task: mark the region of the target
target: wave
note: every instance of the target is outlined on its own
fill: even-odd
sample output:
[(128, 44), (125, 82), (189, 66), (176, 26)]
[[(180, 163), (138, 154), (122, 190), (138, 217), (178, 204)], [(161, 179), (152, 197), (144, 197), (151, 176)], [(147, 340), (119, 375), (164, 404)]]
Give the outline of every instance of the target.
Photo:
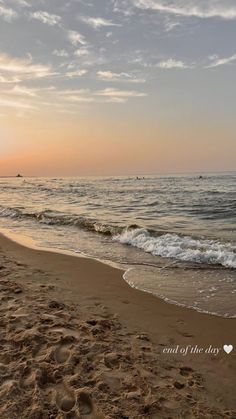
[(167, 233), (157, 237), (153, 236), (150, 232), (145, 229), (138, 228), (133, 230), (127, 229), (121, 233), (114, 236), (113, 239), (114, 241), (141, 249), (148, 253), (150, 253), (155, 256), (159, 256), (168, 258), (172, 258), (183, 261), (205, 264), (214, 264), (221, 265), (228, 268), (236, 268), (236, 247), (231, 246), (231, 244), (224, 244), (213, 240), (201, 239), (195, 239), (188, 236), (184, 236), (182, 237), (176, 234)]
[(174, 233), (152, 230), (147, 230), (135, 224), (125, 225), (117, 225), (100, 222), (97, 220), (74, 214), (68, 214), (58, 211), (46, 210), (39, 212), (33, 212), (25, 211), (23, 207), (12, 208), (0, 207), (0, 217), (5, 217), (18, 220), (27, 219), (51, 226), (70, 226), (79, 228), (84, 230), (109, 236), (115, 241), (125, 245), (129, 245), (140, 249), (155, 256), (159, 256), (179, 260), (186, 262), (192, 262), (202, 264), (221, 265), (228, 268), (236, 268), (236, 247), (228, 243), (221, 243), (215, 240), (199, 239), (188, 236), (182, 236)]
[[(24, 211), (20, 208), (10, 208), (0, 207), (0, 217), (3, 217), (15, 219), (30, 219), (39, 223), (54, 226), (52, 225), (63, 226), (72, 226), (99, 233), (106, 235), (112, 236), (117, 234), (123, 231), (125, 227), (123, 226), (119, 226), (102, 223), (92, 219), (77, 215), (73, 214), (67, 214), (57, 211), (46, 210), (44, 211), (34, 213)], [(138, 227), (136, 226), (129, 226), (132, 227)]]

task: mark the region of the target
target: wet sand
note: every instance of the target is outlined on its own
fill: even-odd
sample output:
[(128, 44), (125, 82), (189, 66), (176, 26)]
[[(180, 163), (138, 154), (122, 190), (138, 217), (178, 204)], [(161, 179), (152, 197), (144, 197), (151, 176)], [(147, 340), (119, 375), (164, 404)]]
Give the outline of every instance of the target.
[[(0, 236), (0, 398), (0, 419), (83, 418), (87, 419), (116, 418), (124, 419), (159, 418), (236, 418), (235, 390), (236, 365), (235, 348), (228, 356), (223, 349), (224, 344), (232, 344), (236, 349), (235, 319), (224, 319), (168, 304), (149, 294), (130, 288), (122, 278), (123, 272), (94, 260), (27, 248), (15, 243), (4, 236)], [(189, 353), (195, 349), (203, 348), (203, 354)], [(219, 349), (219, 354), (205, 353), (206, 350)], [(167, 348), (175, 349), (178, 353), (166, 354)], [(187, 347), (189, 352), (185, 355), (179, 352)]]

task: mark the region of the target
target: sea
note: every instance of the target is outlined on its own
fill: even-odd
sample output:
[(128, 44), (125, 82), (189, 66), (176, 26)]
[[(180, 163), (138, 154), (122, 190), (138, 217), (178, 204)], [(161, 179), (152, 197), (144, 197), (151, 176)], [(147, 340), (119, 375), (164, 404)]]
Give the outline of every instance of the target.
[(123, 269), (123, 278), (131, 286), (150, 293), (168, 302), (215, 315), (236, 318), (236, 172), (225, 173), (177, 174), (143, 176), (38, 178), (30, 178), (18, 177), (0, 178), (0, 231), (18, 241), (30, 242), (36, 247), (71, 253), (77, 256), (87, 256)]

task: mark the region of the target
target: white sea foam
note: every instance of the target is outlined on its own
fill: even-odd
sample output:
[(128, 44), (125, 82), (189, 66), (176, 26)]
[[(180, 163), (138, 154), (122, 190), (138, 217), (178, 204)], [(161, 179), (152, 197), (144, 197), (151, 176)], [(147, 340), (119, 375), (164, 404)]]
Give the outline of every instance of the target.
[(236, 268), (236, 247), (213, 240), (199, 240), (186, 236), (182, 237), (176, 234), (165, 234), (158, 237), (152, 236), (146, 229), (138, 229), (130, 230), (128, 229), (123, 232), (113, 237), (113, 240), (125, 244), (141, 249), (156, 256), (172, 258), (179, 260), (199, 263), (218, 264), (230, 268)]

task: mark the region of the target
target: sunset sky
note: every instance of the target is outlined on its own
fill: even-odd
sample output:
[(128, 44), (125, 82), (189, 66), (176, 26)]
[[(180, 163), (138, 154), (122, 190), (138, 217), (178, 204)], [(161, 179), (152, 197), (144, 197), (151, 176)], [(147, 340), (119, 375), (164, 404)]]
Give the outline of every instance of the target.
[(0, 0), (0, 175), (13, 175), (20, 172), (26, 175), (48, 176), (79, 175), (100, 175), (171, 172), (236, 170), (236, 0), (33, 0)]

